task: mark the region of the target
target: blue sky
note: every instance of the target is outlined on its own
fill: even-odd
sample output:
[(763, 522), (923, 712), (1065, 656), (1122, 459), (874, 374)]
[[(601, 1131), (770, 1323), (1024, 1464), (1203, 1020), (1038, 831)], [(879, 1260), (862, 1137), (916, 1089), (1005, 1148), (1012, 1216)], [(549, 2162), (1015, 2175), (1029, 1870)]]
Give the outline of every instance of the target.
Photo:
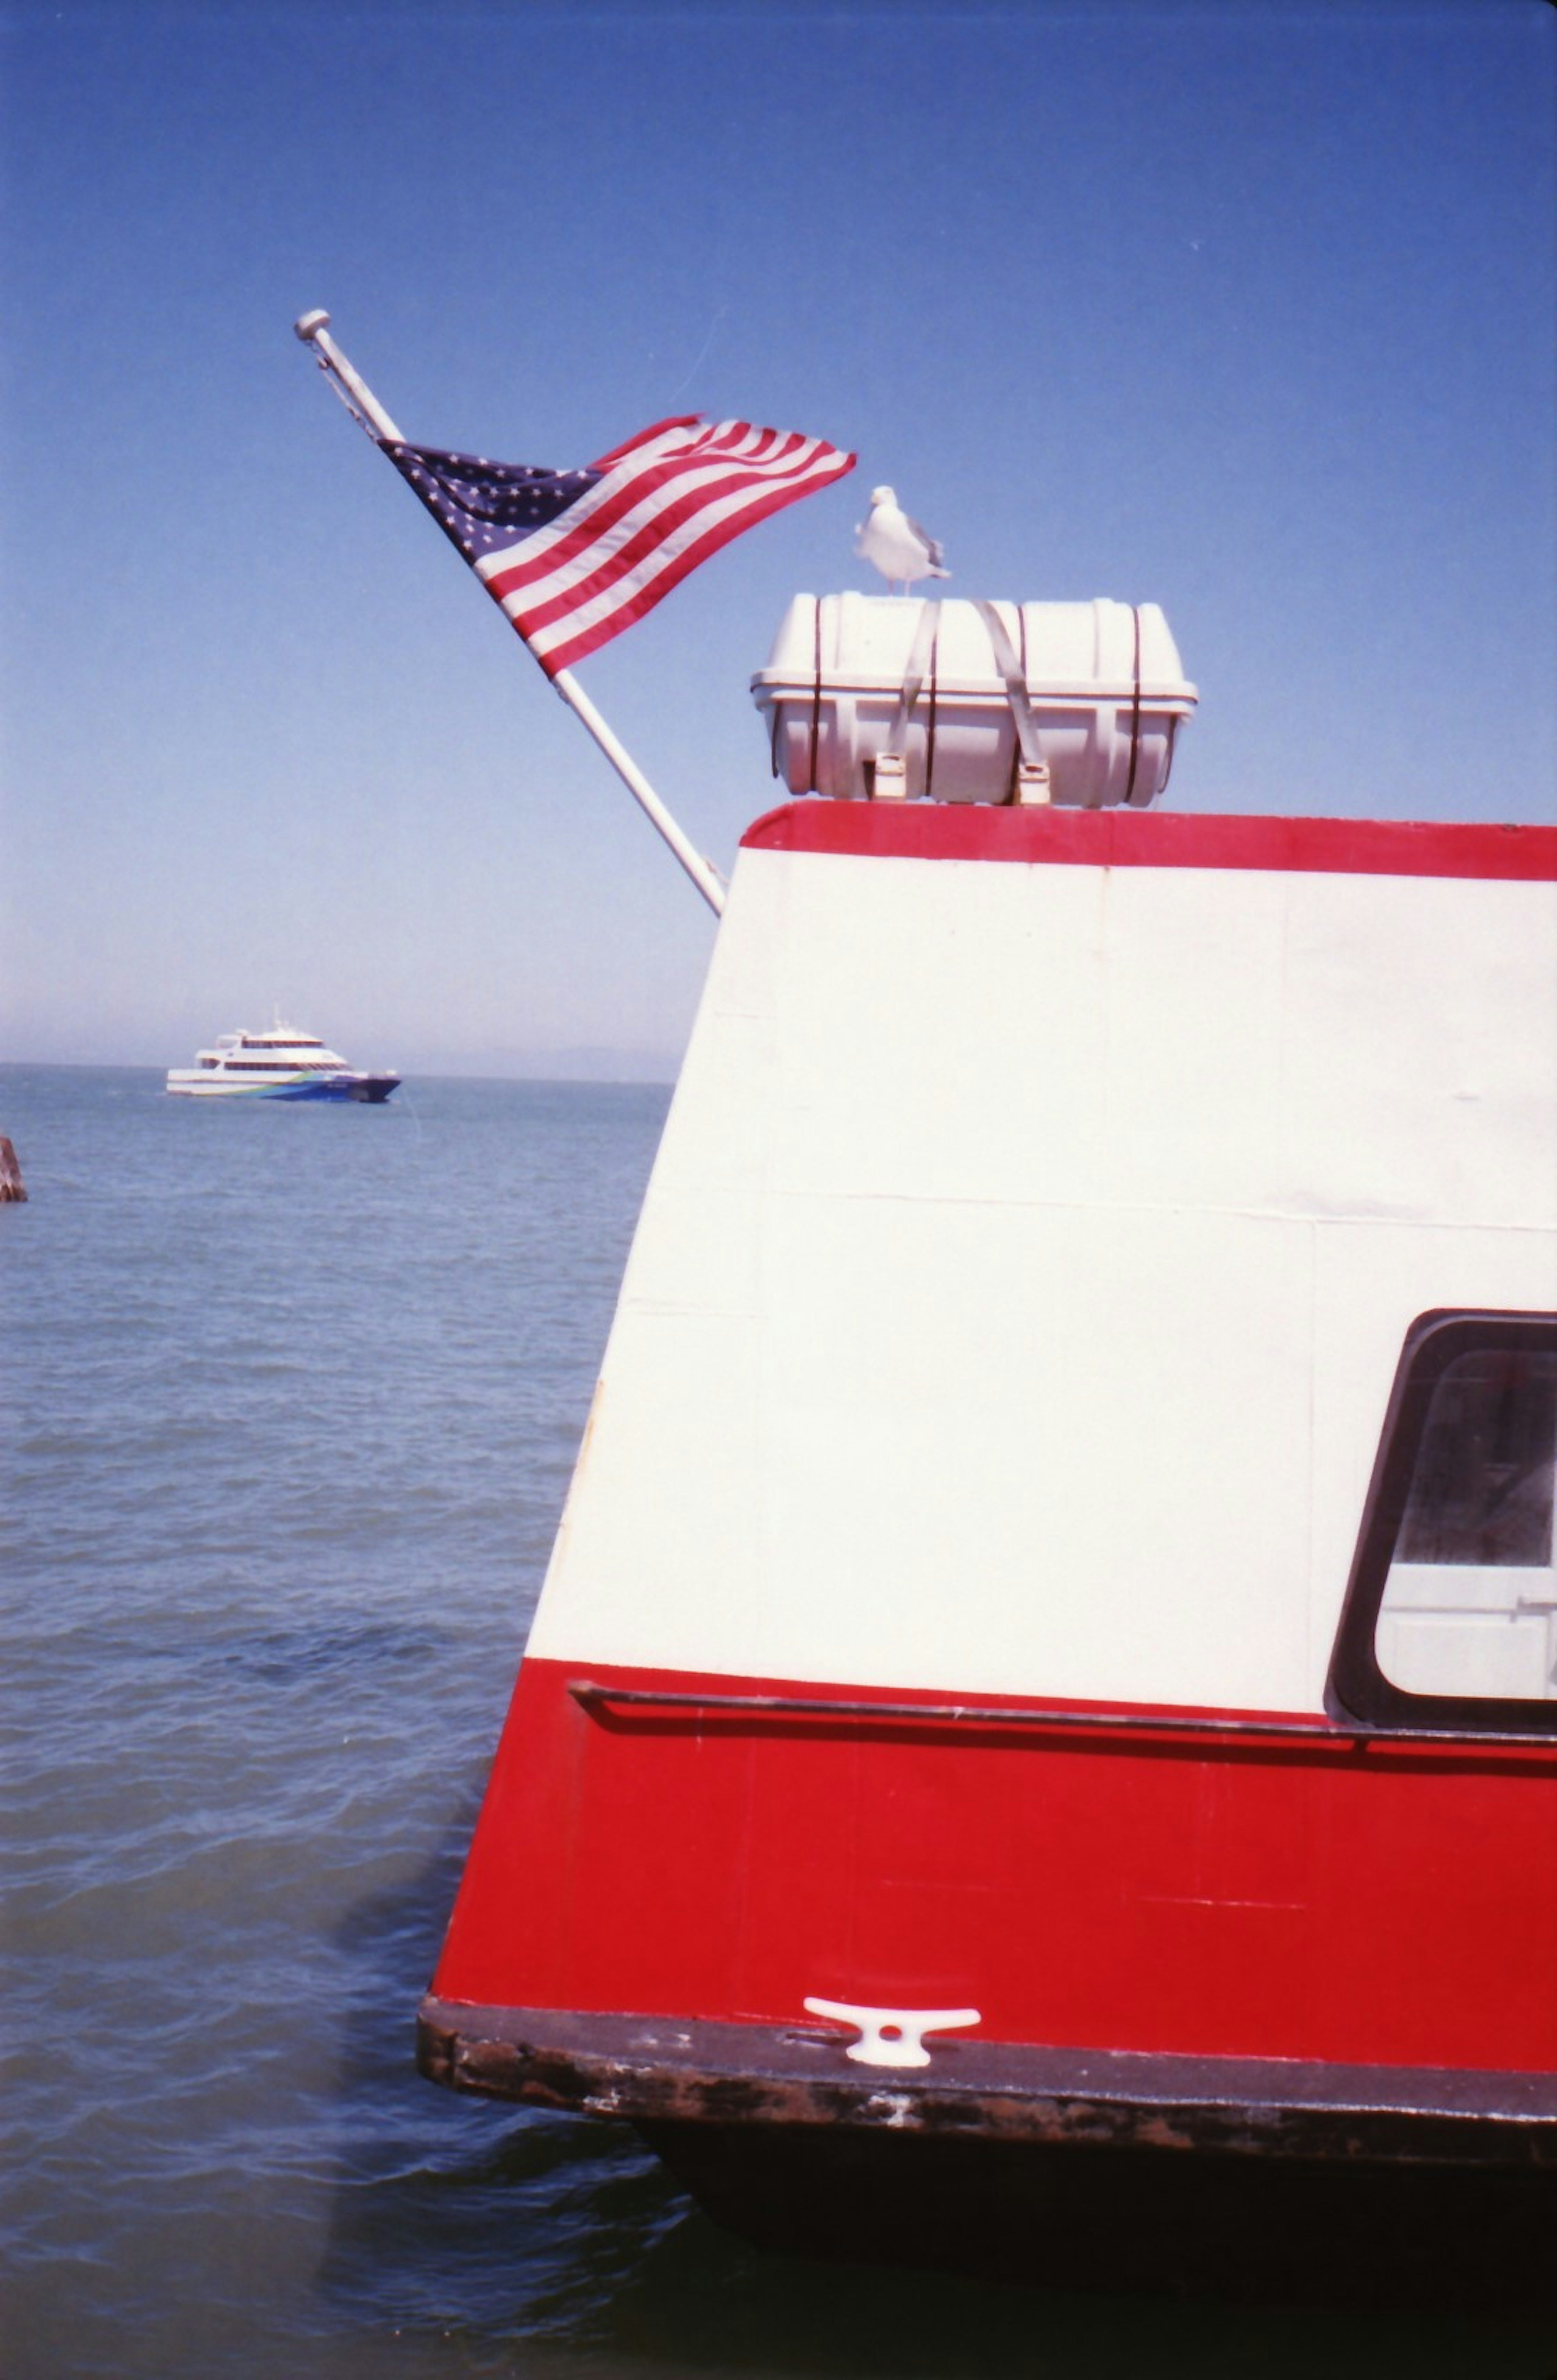
[(0, 390), (5, 464), (2, 1054), (20, 1059), (180, 1064), (213, 1033), (281, 1011), (364, 1062), (430, 1071), (672, 1074), (706, 967), (713, 920), (451, 548), (333, 399), (289, 325), (314, 305), (410, 437), (524, 461), (578, 464), (664, 412), (742, 413), (858, 449), (858, 472), (733, 546), (578, 674), (699, 844), (727, 869), (743, 826), (774, 798), (748, 686), (791, 593), (868, 584), (851, 540), (870, 484), (888, 479), (947, 544), (953, 594), (1161, 601), (1201, 698), (1167, 797), (1176, 808), (1536, 820), (1557, 810), (1556, 13), (1540, 4), (948, 7), (13, 5), (0, 6), (6, 343)]

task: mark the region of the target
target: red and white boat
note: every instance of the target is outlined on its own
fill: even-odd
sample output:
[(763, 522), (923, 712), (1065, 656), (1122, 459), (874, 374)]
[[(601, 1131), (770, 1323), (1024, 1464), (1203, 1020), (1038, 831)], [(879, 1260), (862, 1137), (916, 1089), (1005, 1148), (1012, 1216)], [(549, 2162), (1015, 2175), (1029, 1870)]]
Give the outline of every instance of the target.
[[(1557, 2211), (1557, 829), (1161, 814), (1150, 804), (1191, 701), (1159, 616), (1119, 607), (1026, 607), (982, 689), (935, 655), (972, 630), (947, 607), (926, 663), (921, 606), (792, 614), (759, 694), (797, 797), (744, 836), (703, 998), (645, 1201), (575, 1479), (421, 2027), (420, 2058), (463, 2089), (634, 2120), (717, 2214), (763, 2238), (848, 2254), (973, 2258), (1038, 2276), (1365, 2286), (1391, 2258), (1451, 2287), (1544, 2285)], [(1032, 658), (1062, 609), (1095, 613), (1091, 678)]]

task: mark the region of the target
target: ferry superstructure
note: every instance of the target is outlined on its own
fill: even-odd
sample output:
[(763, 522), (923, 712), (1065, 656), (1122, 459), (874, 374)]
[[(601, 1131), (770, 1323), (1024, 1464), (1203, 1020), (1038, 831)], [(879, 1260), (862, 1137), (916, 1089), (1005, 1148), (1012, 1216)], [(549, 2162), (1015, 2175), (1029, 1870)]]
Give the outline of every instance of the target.
[[(1403, 2263), (1415, 2288), (1532, 2287), (1557, 2218), (1557, 831), (1182, 814), (1050, 804), (1036, 758), (992, 799), (908, 799), (878, 760), (862, 797), (794, 799), (748, 830), (626, 1272), (590, 1421), (420, 2034), (424, 2070), (454, 2087), (632, 2119), (713, 2210), (755, 2236), (835, 2253), (980, 2261), (1034, 2277), (1349, 2288)], [(833, 725), (819, 662), (816, 729), (794, 737), (810, 771)]]
[(257, 1033), (240, 1030), (220, 1036), (212, 1047), (198, 1051), (192, 1067), (167, 1071), (166, 1092), (185, 1096), (351, 1101), (382, 1104), (398, 1086), (401, 1077), (391, 1073), (364, 1073), (352, 1069), (344, 1058), (317, 1038), (278, 1020), (270, 1029)]

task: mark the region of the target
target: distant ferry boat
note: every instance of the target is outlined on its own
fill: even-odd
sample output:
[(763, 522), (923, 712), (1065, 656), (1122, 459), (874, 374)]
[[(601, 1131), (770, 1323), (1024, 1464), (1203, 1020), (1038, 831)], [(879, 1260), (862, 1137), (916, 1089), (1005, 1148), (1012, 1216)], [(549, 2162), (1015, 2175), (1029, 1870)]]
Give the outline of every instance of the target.
[(400, 1079), (395, 1074), (354, 1072), (341, 1056), (315, 1038), (301, 1033), (278, 1019), (272, 1029), (258, 1034), (239, 1030), (218, 1037), (213, 1047), (197, 1051), (193, 1067), (168, 1070), (165, 1088), (171, 1094), (382, 1103), (396, 1089)]

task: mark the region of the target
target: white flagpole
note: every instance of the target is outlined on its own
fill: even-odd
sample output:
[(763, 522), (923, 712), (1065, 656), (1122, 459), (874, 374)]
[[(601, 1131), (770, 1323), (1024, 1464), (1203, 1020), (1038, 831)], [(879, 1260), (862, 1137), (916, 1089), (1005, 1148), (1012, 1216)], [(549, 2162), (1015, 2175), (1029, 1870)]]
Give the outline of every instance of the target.
[[(570, 672), (563, 670), (550, 680), (558, 693), (578, 717), (716, 916), (723, 913), (725, 888), (711, 862), (699, 854)], [(345, 401), (375, 440), (399, 444), (406, 443), (403, 434), (328, 334), (329, 313), (319, 309), (302, 315), (294, 325), (298, 337), (313, 347), (318, 362)]]

